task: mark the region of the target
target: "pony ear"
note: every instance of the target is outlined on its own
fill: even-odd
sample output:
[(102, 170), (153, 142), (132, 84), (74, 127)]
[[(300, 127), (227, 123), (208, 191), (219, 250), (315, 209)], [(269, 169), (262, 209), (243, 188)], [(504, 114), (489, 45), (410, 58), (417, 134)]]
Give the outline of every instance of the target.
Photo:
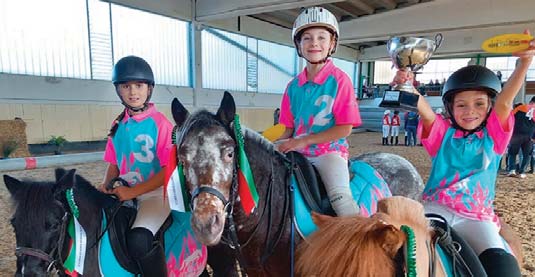
[(12, 177), (8, 175), (3, 175), (4, 182), (8, 190), (12, 196), (15, 195), (19, 188), (20, 189), (24, 184), (24, 183), (15, 178)]
[(66, 170), (63, 168), (56, 168), (55, 171), (55, 177), (56, 183), (66, 174)]
[(225, 90), (224, 95), (219, 108), (216, 115), (225, 125), (229, 126), (230, 124), (234, 119), (236, 112), (236, 108), (234, 100), (231, 94), (227, 91), (226, 92)]
[(405, 236), (403, 232), (392, 225), (385, 225), (382, 223), (377, 223), (383, 225), (382, 227), (374, 231), (373, 234), (377, 239), (377, 241), (381, 243), (381, 247), (385, 250), (388, 255), (393, 258), (397, 254), (399, 250), (403, 245), (405, 241)]
[(172, 114), (175, 122), (177, 126), (181, 126), (189, 116), (189, 112), (188, 111), (177, 98), (174, 98), (172, 102)]
[(58, 180), (56, 181), (56, 185), (54, 189), (55, 194), (59, 194), (64, 192), (65, 191), (70, 188), (73, 188), (76, 181), (75, 180), (75, 169), (71, 169)]
[(327, 215), (323, 215), (315, 212), (312, 212), (312, 218), (315, 224), (320, 228), (324, 226), (334, 219), (336, 218)]

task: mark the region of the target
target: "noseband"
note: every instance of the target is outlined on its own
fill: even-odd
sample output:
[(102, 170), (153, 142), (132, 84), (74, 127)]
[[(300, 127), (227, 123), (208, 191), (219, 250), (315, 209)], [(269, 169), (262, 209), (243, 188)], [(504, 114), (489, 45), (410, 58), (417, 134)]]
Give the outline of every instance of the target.
[(66, 270), (62, 261), (61, 255), (63, 250), (63, 245), (65, 241), (67, 228), (67, 224), (69, 219), (69, 213), (65, 212), (62, 221), (59, 240), (57, 245), (51, 250), (49, 254), (40, 249), (27, 247), (16, 247), (15, 254), (17, 257), (21, 257), (25, 256), (34, 257), (42, 260), (48, 263), (46, 271), (50, 276), (54, 273), (63, 272)]
[[(191, 204), (190, 202), (191, 207), (190, 207), (193, 212), (194, 209), (193, 204), (195, 199), (199, 196), (200, 193), (207, 193), (216, 196), (224, 205), (224, 211), (229, 212), (228, 209), (232, 207), (230, 207), (230, 203), (225, 197), (218, 189), (208, 186), (200, 186), (195, 189), (191, 194)], [(234, 179), (233, 182), (234, 184)]]

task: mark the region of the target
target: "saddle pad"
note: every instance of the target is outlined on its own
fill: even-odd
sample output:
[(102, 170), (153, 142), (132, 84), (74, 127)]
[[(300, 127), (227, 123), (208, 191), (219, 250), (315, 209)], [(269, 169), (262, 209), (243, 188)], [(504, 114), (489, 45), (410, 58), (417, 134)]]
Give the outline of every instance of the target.
[[(362, 216), (368, 217), (377, 211), (377, 202), (381, 199), (388, 197), (392, 195), (388, 186), (380, 174), (375, 169), (365, 162), (359, 161), (352, 161), (349, 167), (349, 169), (353, 176), (350, 182), (350, 186), (353, 198), (358, 205)], [(311, 217), (311, 210), (306, 204), (302, 194), (298, 187), (294, 175), (291, 178), (291, 185), (294, 189), (294, 217), (297, 230), (304, 239), (317, 229)]]
[[(114, 254), (109, 236), (109, 232), (106, 232), (102, 237), (100, 243), (99, 254), (99, 263), (100, 269), (102, 276), (116, 276), (120, 277), (125, 276), (134, 276), (134, 274), (128, 271), (122, 267), (117, 259)], [(102, 230), (105, 230), (107, 223), (106, 217), (103, 211)]]

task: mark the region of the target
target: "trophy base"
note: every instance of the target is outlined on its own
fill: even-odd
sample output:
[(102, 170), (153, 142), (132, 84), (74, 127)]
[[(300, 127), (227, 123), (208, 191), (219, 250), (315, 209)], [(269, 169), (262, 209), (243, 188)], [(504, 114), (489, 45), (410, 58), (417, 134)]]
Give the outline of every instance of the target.
[(409, 111), (417, 111), (417, 106), (420, 95), (400, 90), (391, 90), (389, 91), (385, 91), (383, 99), (379, 105), (379, 107), (388, 108), (396, 110)]

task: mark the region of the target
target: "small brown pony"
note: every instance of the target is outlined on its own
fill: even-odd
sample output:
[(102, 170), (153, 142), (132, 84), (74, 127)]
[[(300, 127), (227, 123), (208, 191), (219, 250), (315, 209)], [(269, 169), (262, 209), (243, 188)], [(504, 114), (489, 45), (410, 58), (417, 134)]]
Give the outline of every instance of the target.
[[(393, 196), (379, 201), (377, 213), (370, 218), (358, 216), (336, 218), (317, 214), (313, 214), (313, 219), (320, 229), (299, 246), (297, 254), (296, 273), (301, 276), (404, 276), (405, 266), (405, 260), (400, 251), (407, 241), (407, 234), (399, 229), (403, 225), (409, 226), (414, 232), (416, 244), (416, 271), (418, 276), (426, 276), (430, 275), (439, 276), (448, 276), (440, 259), (433, 259), (429, 254), (438, 257), (433, 242), (434, 231), (430, 228), (429, 221), (425, 218), (423, 206), (419, 202), (400, 196)], [(517, 238), (507, 224), (500, 234), (510, 243), (520, 265), (522, 258)], [(434, 270), (430, 268), (431, 260), (434, 265)]]

